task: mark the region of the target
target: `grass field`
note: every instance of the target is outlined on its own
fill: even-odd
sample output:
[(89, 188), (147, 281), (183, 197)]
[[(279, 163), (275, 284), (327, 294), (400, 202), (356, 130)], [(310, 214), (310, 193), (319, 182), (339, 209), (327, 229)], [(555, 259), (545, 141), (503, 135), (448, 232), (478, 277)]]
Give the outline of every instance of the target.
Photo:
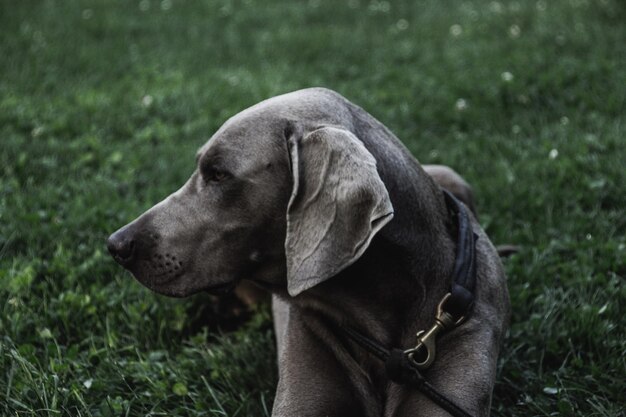
[(231, 333), (210, 331), (204, 325), (212, 313), (207, 295), (177, 301), (152, 294), (131, 278), (106, 255), (105, 237), (177, 188), (193, 170), (194, 152), (228, 117), (266, 97), (312, 85), (335, 89), (372, 113), (395, 132), (422, 163), (444, 163), (454, 167), (474, 186), (483, 225), (494, 242), (521, 244), (522, 252), (505, 261), (513, 309), (512, 324), (501, 356), (492, 414), (498, 416), (626, 416), (626, 187), (626, 5), (619, 0), (525, 1), (412, 1), (144, 0), (0, 1), (0, 416), (134, 416), (157, 415), (204, 416), (269, 416), (276, 379), (273, 339), (268, 309), (262, 307), (243, 328)]

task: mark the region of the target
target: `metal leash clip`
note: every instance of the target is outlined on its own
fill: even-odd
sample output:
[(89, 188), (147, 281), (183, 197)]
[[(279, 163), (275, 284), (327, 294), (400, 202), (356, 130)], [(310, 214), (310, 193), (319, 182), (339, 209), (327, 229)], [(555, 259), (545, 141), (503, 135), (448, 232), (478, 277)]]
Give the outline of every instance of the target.
[(444, 304), (451, 295), (451, 293), (447, 293), (440, 302), (437, 308), (437, 313), (434, 324), (428, 331), (422, 330), (416, 334), (417, 340), (417, 345), (413, 348), (409, 349), (404, 352), (411, 363), (420, 370), (424, 370), (429, 368), (435, 359), (436, 353), (436, 338), (439, 333), (448, 330), (457, 326), (464, 321), (465, 316), (461, 316), (458, 320), (454, 320), (454, 317), (443, 309)]

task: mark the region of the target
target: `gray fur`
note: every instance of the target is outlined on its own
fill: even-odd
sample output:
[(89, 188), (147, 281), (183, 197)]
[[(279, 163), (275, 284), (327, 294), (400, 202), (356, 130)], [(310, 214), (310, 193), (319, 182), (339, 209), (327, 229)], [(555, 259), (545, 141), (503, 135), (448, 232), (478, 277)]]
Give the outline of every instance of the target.
[(460, 200), (471, 210), (474, 215), (478, 218), (474, 202), (473, 192), (471, 187), (459, 174), (449, 167), (442, 165), (423, 165), (423, 167), (426, 172), (439, 186), (448, 190)]
[[(273, 312), (278, 347), (279, 381), (272, 416), (446, 416), (445, 412), (414, 389), (396, 385), (386, 378), (382, 364), (339, 334), (333, 324), (348, 323), (389, 346), (408, 348), (414, 345), (416, 332), (432, 324), (436, 306), (448, 289), (454, 261), (455, 238), (450, 231), (450, 222), (440, 189), (393, 134), (369, 114), (331, 90), (312, 88), (272, 98), (248, 109), (228, 120), (198, 152), (198, 168), (184, 187), (109, 238), (109, 248), (117, 259), (148, 287), (166, 295), (185, 296), (203, 290), (218, 292), (233, 288), (244, 277), (269, 289), (273, 294)], [(488, 416), (499, 348), (509, 318), (509, 302), (504, 273), (495, 249), (474, 218), (473, 224), (480, 237), (477, 243), (478, 271), (475, 308), (466, 323), (439, 338), (437, 359), (425, 376), (440, 390), (475, 416)], [(177, 269), (171, 266), (175, 256)]]

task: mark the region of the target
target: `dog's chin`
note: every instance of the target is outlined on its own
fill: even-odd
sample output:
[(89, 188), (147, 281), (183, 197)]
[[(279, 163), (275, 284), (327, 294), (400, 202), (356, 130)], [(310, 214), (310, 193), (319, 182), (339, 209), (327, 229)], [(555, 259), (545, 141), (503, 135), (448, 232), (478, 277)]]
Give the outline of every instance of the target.
[(159, 275), (155, 276), (148, 274), (144, 274), (139, 271), (131, 271), (134, 278), (147, 288), (158, 294), (176, 298), (183, 298), (192, 295), (201, 291), (201, 289), (195, 289), (190, 278), (183, 273), (165, 277)]
[(187, 274), (179, 274), (165, 278), (164, 280), (162, 276), (156, 276), (144, 275), (133, 271), (133, 276), (143, 285), (156, 293), (170, 297), (177, 298), (183, 298), (205, 291), (216, 296), (228, 294), (233, 291), (239, 281), (231, 280), (224, 282), (212, 283), (208, 284), (194, 276)]
[(221, 296), (221, 295), (225, 295), (233, 291), (237, 284), (237, 282), (236, 281), (232, 281), (227, 283), (215, 285), (205, 288), (205, 291), (212, 295)]

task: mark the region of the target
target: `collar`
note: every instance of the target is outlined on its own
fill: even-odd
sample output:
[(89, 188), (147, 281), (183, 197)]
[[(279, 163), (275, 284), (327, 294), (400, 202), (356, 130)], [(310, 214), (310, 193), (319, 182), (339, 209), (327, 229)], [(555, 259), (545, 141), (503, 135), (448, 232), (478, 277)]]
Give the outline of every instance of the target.
[(469, 214), (465, 206), (461, 203), (450, 193), (446, 190), (442, 190), (447, 207), (452, 219), (456, 221), (457, 238), (456, 239), (456, 255), (449, 298), (445, 302), (443, 308), (448, 312), (457, 320), (470, 314), (474, 301), (474, 292), (476, 284), (476, 259), (475, 242), (479, 236), (473, 231)]

